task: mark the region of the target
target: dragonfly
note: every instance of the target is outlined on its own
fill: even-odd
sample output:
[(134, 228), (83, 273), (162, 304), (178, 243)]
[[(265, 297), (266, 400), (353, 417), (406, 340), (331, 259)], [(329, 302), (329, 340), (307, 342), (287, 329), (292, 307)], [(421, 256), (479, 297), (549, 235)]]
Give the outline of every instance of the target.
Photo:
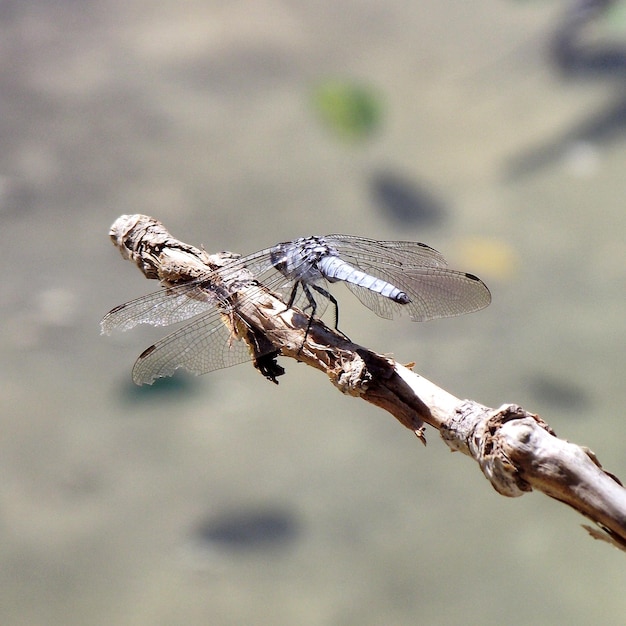
[[(282, 243), (247, 256), (230, 258), (223, 267), (212, 269), (188, 281), (136, 299), (116, 307), (105, 316), (101, 323), (102, 332), (107, 334), (114, 330), (127, 330), (139, 324), (166, 326), (196, 318), (151, 346), (140, 355), (133, 369), (133, 379), (137, 384), (152, 383), (156, 378), (172, 375), (176, 369), (183, 368), (195, 374), (202, 374), (257, 358), (275, 348), (269, 341), (252, 355), (246, 342), (234, 340), (232, 330), (224, 321), (224, 315), (244, 315), (246, 306), (253, 306), (254, 285), (270, 290), (289, 308), (296, 307), (309, 316), (309, 329), (313, 319), (322, 316), (330, 302), (333, 306), (336, 329), (339, 321), (339, 304), (330, 291), (329, 283), (342, 283), (368, 308), (382, 318), (391, 319), (404, 315), (416, 322), (459, 315), (479, 310), (491, 302), (490, 290), (476, 275), (448, 268), (445, 258), (435, 249), (423, 243), (403, 241), (380, 241), (357, 236), (336, 234), (324, 236), (309, 236)], [(233, 294), (240, 294), (234, 305)]]

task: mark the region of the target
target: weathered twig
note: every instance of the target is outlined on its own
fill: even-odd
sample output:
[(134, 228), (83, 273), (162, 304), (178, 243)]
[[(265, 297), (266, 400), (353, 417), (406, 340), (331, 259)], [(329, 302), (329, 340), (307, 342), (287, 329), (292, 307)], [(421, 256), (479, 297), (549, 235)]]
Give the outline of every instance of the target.
[(626, 549), (626, 491), (615, 477), (604, 471), (591, 451), (560, 439), (540, 417), (510, 403), (494, 410), (468, 400), (460, 400), (394, 360), (358, 345), (317, 319), (312, 320), (300, 310), (287, 307), (284, 302), (240, 269), (238, 275), (220, 279), (214, 270), (229, 272), (228, 267), (237, 256), (230, 253), (212, 255), (174, 239), (158, 221), (144, 216), (123, 216), (114, 223), (110, 235), (123, 256), (135, 262), (148, 278), (158, 278), (166, 288), (187, 283), (210, 272), (218, 290), (222, 289), (222, 319), (232, 333), (233, 341), (246, 341), (256, 367), (273, 382), (283, 371), (274, 359), (278, 354), (295, 359), (325, 372), (332, 384), (343, 393), (361, 398), (388, 411), (424, 442), (424, 423), (437, 429), (448, 446), (475, 459), (494, 488), (502, 495), (514, 497), (536, 489), (572, 507), (597, 524), (597, 528), (588, 528), (592, 535)]

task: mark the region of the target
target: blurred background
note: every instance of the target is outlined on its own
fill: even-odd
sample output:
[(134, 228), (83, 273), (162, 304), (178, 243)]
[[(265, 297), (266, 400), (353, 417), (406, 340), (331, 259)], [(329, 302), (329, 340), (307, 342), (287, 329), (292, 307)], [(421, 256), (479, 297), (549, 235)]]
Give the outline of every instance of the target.
[(180, 376), (148, 390), (131, 385), (133, 360), (166, 330), (144, 328), (111, 337), (99, 336), (99, 319), (113, 306), (159, 288), (120, 256), (108, 239), (108, 227), (121, 213), (143, 213), (159, 218), (176, 237), (207, 249), (248, 253), (297, 236), (340, 232), (375, 238), (420, 240), (442, 251), (453, 267), (479, 274), (492, 289), (493, 305), (480, 313), (422, 324), (379, 319), (338, 286), (343, 330), (356, 342), (397, 357), (450, 392), (494, 407), (512, 401), (542, 415), (560, 436), (593, 449), (609, 472), (626, 477), (624, 386), (626, 127), (626, 7), (624, 3), (491, 0), (380, 1), (6, 0), (0, 4), (0, 202), (2, 289), (0, 304), (0, 623), (13, 625), (194, 625), (623, 624), (626, 613), (624, 554), (586, 536), (580, 516), (538, 493), (511, 500), (497, 496), (469, 458), (451, 454), (435, 432), (427, 429), (428, 448), (385, 412), (336, 392), (320, 373), (282, 358), (287, 373), (275, 387), (247, 364), (198, 378)]

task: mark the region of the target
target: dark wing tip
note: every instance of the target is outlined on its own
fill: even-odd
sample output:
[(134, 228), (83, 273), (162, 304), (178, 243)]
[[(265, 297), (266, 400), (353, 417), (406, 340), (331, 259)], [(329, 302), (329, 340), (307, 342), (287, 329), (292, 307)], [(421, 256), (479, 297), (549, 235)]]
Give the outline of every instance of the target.
[(101, 334), (110, 335), (113, 330), (115, 329), (115, 325), (110, 325), (110, 321), (115, 314), (126, 307), (126, 303), (118, 305), (109, 311), (102, 319), (100, 323)]
[(473, 274), (465, 272), (465, 275), (467, 278), (477, 283), (481, 286), (485, 296), (485, 301), (480, 308), (485, 308), (491, 303), (492, 299), (491, 293), (488, 287), (480, 278)]

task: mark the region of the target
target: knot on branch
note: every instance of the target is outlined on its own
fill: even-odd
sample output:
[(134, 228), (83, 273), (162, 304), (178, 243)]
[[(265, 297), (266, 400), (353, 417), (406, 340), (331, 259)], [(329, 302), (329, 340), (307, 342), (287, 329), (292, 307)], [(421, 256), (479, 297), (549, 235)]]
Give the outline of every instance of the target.
[[(537, 427), (554, 435), (548, 425), (536, 415), (529, 413), (517, 405), (507, 404), (494, 411), (474, 402), (466, 401), (458, 407), (454, 418), (447, 421), (441, 431), (442, 437), (452, 449), (461, 451), (475, 458), (484, 474), (498, 493), (510, 497), (517, 497), (532, 490), (531, 485), (524, 479), (522, 469), (514, 452), (524, 445)], [(517, 429), (503, 428), (505, 424), (510, 424), (516, 422)]]
[(538, 431), (554, 436), (554, 431), (538, 415), (527, 412), (522, 407), (512, 404), (505, 404), (491, 414), (484, 424), (483, 436), (473, 440), (480, 454), (478, 458), (482, 471), (499, 493), (514, 498), (532, 490), (531, 484), (524, 478), (525, 466), (521, 461), (534, 454), (533, 436)]
[[(519, 468), (511, 459), (509, 447), (500, 432), (503, 425), (514, 420), (525, 420), (530, 415), (519, 406), (510, 404), (489, 413), (483, 421), (478, 424), (469, 443), (472, 454), (477, 460), (484, 474), (489, 480), (498, 493), (510, 497), (517, 497), (532, 490), (530, 484), (522, 478)], [(518, 431), (524, 438), (529, 431)]]
[(372, 375), (363, 359), (358, 354), (354, 354), (348, 359), (342, 359), (338, 361), (336, 369), (329, 374), (333, 380), (333, 384), (343, 393), (348, 395), (357, 396), (361, 395), (367, 390), (369, 382), (372, 380)]

